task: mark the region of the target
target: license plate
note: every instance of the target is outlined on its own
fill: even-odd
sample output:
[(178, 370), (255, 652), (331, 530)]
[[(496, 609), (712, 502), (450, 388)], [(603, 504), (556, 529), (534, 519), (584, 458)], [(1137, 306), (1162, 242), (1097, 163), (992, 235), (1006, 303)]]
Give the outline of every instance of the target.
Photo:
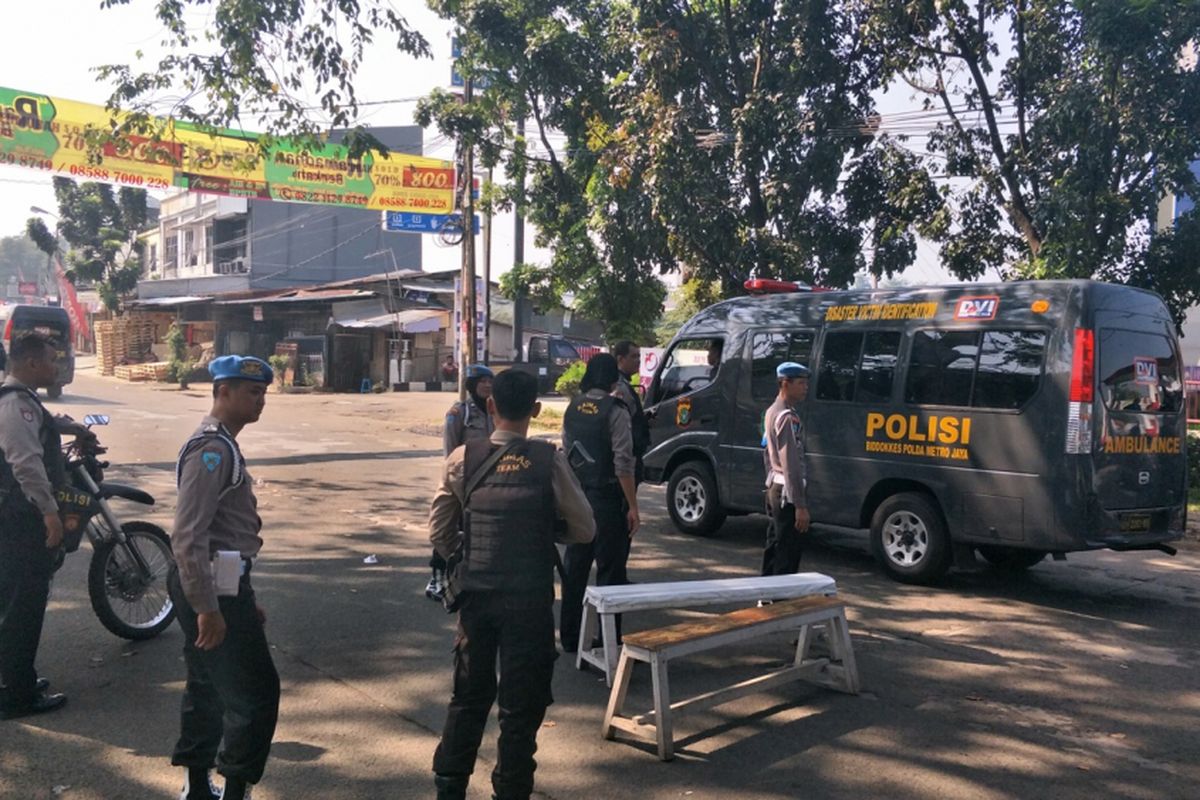
[(1148, 514), (1127, 514), (1121, 516), (1119, 521), (1120, 531), (1129, 533), (1149, 532), (1151, 528), (1151, 516)]

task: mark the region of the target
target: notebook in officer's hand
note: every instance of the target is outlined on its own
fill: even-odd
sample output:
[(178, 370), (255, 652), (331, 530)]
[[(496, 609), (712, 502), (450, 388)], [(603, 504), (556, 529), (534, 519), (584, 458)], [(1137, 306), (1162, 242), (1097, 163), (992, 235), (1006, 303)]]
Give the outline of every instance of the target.
[(577, 471), (584, 468), (594, 466), (596, 462), (584, 446), (577, 439), (567, 451), (567, 459), (570, 466)]

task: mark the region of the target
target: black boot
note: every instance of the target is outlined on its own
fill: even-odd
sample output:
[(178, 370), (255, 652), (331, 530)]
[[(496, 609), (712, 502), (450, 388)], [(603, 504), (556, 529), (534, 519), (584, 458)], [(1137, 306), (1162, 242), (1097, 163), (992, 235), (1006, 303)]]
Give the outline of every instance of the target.
[(465, 800), (469, 780), (469, 776), (435, 774), (434, 782), (437, 790), (437, 800)]

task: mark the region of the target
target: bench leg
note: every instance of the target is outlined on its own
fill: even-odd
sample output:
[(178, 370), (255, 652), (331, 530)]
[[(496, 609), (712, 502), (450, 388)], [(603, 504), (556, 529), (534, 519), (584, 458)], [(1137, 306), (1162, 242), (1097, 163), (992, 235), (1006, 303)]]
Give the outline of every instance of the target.
[(798, 636), (794, 665), (798, 666), (802, 665), (807, 654), (811, 638), (811, 626), (807, 624), (801, 626)]
[(605, 739), (613, 739), (616, 729), (612, 724), (613, 717), (620, 716), (625, 703), (633, 668), (634, 661), (622, 650), (619, 663), (604, 719), (602, 734)]
[(847, 620), (844, 613), (839, 613), (830, 623), (829, 632), (831, 647), (836, 658), (841, 662), (844, 678), (844, 691), (853, 694), (858, 694), (860, 690), (859, 678)]
[(668, 661), (659, 653), (652, 653), (651, 660), (656, 735), (659, 758), (664, 761), (673, 760), (673, 737), (669, 687), (667, 669)]
[(585, 669), (583, 655), (585, 648), (590, 648), (591, 643), (597, 632), (597, 614), (595, 606), (588, 602), (585, 596), (583, 603), (583, 612), (580, 625), (580, 632), (576, 654), (576, 668), (580, 670)]
[[(599, 615), (602, 631), (602, 641), (605, 666), (605, 676), (607, 685), (612, 686), (613, 676), (622, 647), (617, 642), (617, 636), (615, 616), (610, 613)], [(586, 646), (585, 641), (590, 644), (591, 639), (580, 641), (580, 648)]]

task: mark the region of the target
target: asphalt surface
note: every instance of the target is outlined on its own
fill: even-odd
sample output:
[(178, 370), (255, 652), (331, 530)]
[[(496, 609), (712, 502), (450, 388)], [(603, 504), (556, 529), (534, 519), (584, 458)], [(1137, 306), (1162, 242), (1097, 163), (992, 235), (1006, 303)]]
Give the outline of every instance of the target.
[[(1101, 552), (1040, 564), (1016, 579), (989, 571), (952, 575), (938, 588), (909, 587), (885, 579), (859, 541), (821, 536), (805, 555), (804, 568), (832, 575), (846, 600), (864, 691), (856, 697), (795, 683), (676, 721), (677, 760), (660, 763), (649, 743), (602, 740), (599, 729), (608, 693), (600, 676), (560, 659), (538, 757), (537, 798), (988, 798), (1194, 798), (1200, 796), (1200, 670), (1200, 547), (1189, 541), (1177, 556)], [(452, 618), (423, 596), (429, 549), (424, 519), (441, 462), (439, 426), (449, 395), (271, 395), (263, 419), (240, 436), (260, 500), (266, 543), (254, 577), (283, 684), (281, 719), (267, 773), (255, 800), (432, 798), (431, 759), (444, 716), (451, 675)], [(150, 642), (128, 643), (109, 634), (93, 616), (86, 592), (87, 544), (56, 577), (39, 660), (40, 671), (71, 698), (64, 711), (18, 722), (0, 722), (0, 798), (90, 800), (176, 798), (182, 774), (169, 766), (184, 675), (178, 626)], [(160, 499), (152, 510), (122, 505), (121, 515), (171, 526), (174, 454), (209, 406), (206, 386), (187, 392), (116, 382), (84, 369), (52, 409), (72, 414), (107, 413), (113, 422), (100, 432), (113, 464), (109, 477), (138, 485)], [(751, 575), (759, 562), (765, 517), (734, 518), (711, 540), (680, 536), (668, 524), (660, 488), (642, 487), (644, 529), (635, 540), (630, 576), (639, 581)], [(672, 687), (688, 694), (751, 676), (789, 657), (788, 636), (684, 660), (672, 668)], [(487, 798), (496, 745), (492, 718), (469, 796)], [(629, 615), (626, 630), (655, 626), (716, 609)], [(630, 698), (650, 707), (648, 672), (636, 672)]]

